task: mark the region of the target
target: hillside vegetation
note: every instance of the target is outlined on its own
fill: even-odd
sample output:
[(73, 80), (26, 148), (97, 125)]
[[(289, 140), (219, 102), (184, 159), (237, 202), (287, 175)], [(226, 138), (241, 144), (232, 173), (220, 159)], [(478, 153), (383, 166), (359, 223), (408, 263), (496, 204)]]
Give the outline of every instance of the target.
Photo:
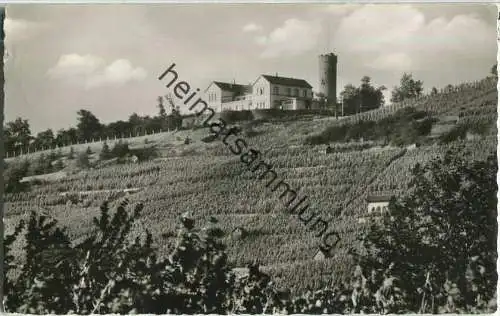
[[(355, 260), (349, 253), (359, 250), (360, 244), (357, 239), (369, 228), (358, 221), (366, 212), (368, 194), (392, 194), (399, 196), (407, 190), (412, 167), (443, 156), (450, 149), (467, 160), (485, 160), (488, 155), (496, 152), (496, 80), (486, 79), (478, 83), (467, 84), (397, 106), (383, 108), (341, 119), (308, 117), (296, 120), (248, 123), (252, 130), (246, 139), (251, 146), (260, 150), (279, 175), (308, 197), (311, 209), (330, 221), (341, 238), (331, 257), (318, 261), (312, 260), (318, 250), (319, 240), (299, 221), (286, 214), (278, 196), (265, 187), (265, 182), (257, 180), (220, 141), (204, 142), (209, 133), (208, 129), (186, 130), (156, 135), (149, 143), (160, 157), (133, 164), (127, 160), (121, 163), (103, 164), (99, 157), (102, 143), (92, 145), (86, 161), (72, 166), (65, 150), (56, 158), (62, 161), (59, 170), (66, 170), (68, 175), (53, 182), (40, 181), (12, 190), (6, 197), (6, 226), (10, 231), (20, 219), (26, 218), (31, 210), (42, 211), (66, 227), (73, 242), (85, 239), (92, 231), (92, 217), (98, 215), (102, 202), (121, 198), (125, 189), (144, 188), (129, 196), (132, 204), (141, 203), (145, 206), (130, 235), (138, 235), (144, 226), (150, 230), (161, 256), (166, 257), (174, 248), (178, 216), (186, 211), (191, 211), (196, 222), (213, 215), (225, 233), (223, 240), (227, 250), (229, 262), (235, 267), (243, 267), (257, 260), (276, 282), (277, 286), (301, 293), (310, 288), (317, 289), (331, 283), (340, 283), (350, 276)], [(444, 134), (437, 138), (429, 137), (432, 126), (445, 116), (458, 115), (454, 134)], [(247, 232), (242, 238), (235, 238), (230, 234), (237, 227)], [(412, 149), (405, 147), (417, 142), (419, 147)], [(326, 155), (327, 145), (336, 150)], [(39, 155), (32, 155), (29, 161), (35, 161)], [(117, 190), (113, 194), (102, 190)], [(8, 166), (17, 164), (9, 160)]]

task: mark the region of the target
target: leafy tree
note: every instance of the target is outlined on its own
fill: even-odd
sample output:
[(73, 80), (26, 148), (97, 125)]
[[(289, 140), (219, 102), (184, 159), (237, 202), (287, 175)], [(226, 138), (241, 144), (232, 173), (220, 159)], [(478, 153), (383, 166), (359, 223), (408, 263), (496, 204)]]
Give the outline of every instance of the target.
[(82, 109), (77, 112), (78, 117), (77, 132), (79, 141), (86, 141), (94, 139), (92, 138), (100, 137), (103, 127), (98, 118), (91, 112), (87, 110)]
[[(130, 232), (132, 222), (137, 219), (143, 206), (139, 203), (129, 215), (125, 209), (129, 200), (125, 200), (118, 207), (114, 214), (109, 214), (107, 203), (102, 204), (100, 218), (94, 218), (93, 222), (98, 233), (73, 246), (69, 240), (67, 232), (56, 227), (57, 222), (32, 211), (25, 233), (25, 245), (26, 263), (22, 266), (20, 276), (14, 280), (8, 277), (6, 284), (9, 290), (6, 299), (7, 310), (28, 313), (44, 314), (51, 313), (57, 314), (72, 313), (82, 314), (99, 313), (125, 313), (132, 312), (134, 308), (143, 311), (155, 312), (155, 291), (159, 291), (159, 287), (154, 287), (156, 274), (161, 270), (153, 251), (151, 235), (146, 231), (146, 241), (141, 241), (138, 237), (134, 242), (127, 238)], [(9, 253), (10, 247), (15, 236), (11, 235), (6, 238), (6, 268), (13, 268), (12, 257)], [(22, 223), (16, 228), (15, 235), (19, 234), (24, 225)]]
[(114, 122), (113, 122), (107, 125), (105, 129), (104, 135), (101, 136), (106, 137), (119, 137), (122, 135), (128, 135), (133, 128), (134, 124), (132, 122), (124, 121), (120, 121), (122, 120)]
[(7, 123), (4, 129), (5, 141), (5, 149), (8, 151), (14, 151), (22, 148), (26, 148), (30, 143), (33, 138), (31, 134), (30, 126), (27, 119), (26, 121), (19, 117), (15, 120)]
[[(459, 152), (449, 152), (442, 158), (438, 158), (424, 167), (417, 164), (413, 170), (412, 187), (406, 196), (399, 200), (393, 199), (389, 206), (390, 215), (383, 218), (383, 222), (373, 226), (364, 240), (366, 253), (361, 260), (365, 273), (375, 273), (380, 279), (378, 292), (379, 297), (378, 301), (384, 312), (398, 312), (402, 310), (418, 311), (424, 313), (455, 313), (485, 311), (495, 295), (497, 279), (496, 265), (497, 213), (497, 186), (496, 182), (497, 166), (496, 154), (483, 161), (469, 161), (462, 159)], [(389, 297), (385, 294), (399, 290), (400, 299), (390, 302)]]
[(383, 92), (387, 88), (383, 86), (376, 88), (371, 85), (371, 78), (365, 75), (361, 80), (361, 84), (359, 88), (358, 87), (359, 93), (361, 111), (365, 111), (375, 109), (380, 107), (384, 105), (384, 99)]
[(384, 105), (384, 100), (383, 91), (387, 89), (384, 85), (377, 88), (371, 85), (371, 78), (365, 75), (361, 80), (361, 84), (358, 88), (351, 84), (346, 85), (340, 95), (343, 101), (344, 111), (344, 115), (349, 115), (366, 111), (378, 108)]
[(72, 299), (66, 294), (71, 292), (71, 284), (65, 282), (65, 274), (55, 273), (54, 268), (70, 272), (73, 264), (68, 260), (68, 254), (71, 250), (71, 243), (65, 231), (55, 226), (57, 222), (50, 219), (43, 215), (39, 216), (34, 212), (32, 212), (26, 228), (24, 251), (26, 255), (26, 261), (21, 268), (21, 272), (16, 282), (11, 282), (15, 295), (7, 295), (6, 306), (10, 309), (14, 308), (21, 313), (39, 314), (50, 313), (58, 314), (67, 312), (67, 308)]
[(44, 131), (39, 133), (38, 133), (35, 139), (34, 145), (38, 148), (52, 148), (55, 142), (54, 134), (51, 128)]
[(351, 84), (347, 84), (344, 88), (344, 89), (340, 94), (340, 95), (342, 99), (344, 110), (344, 115), (349, 115), (354, 114), (359, 112), (359, 106), (360, 102), (359, 97), (359, 93), (358, 88)]
[(392, 93), (391, 102), (395, 103), (400, 102), (406, 99), (409, 99), (417, 97), (421, 95), (423, 91), (423, 82), (419, 80), (413, 80), (412, 74), (404, 73), (400, 81), (400, 86), (393, 89)]
[(72, 144), (74, 144), (78, 142), (78, 132), (76, 128), (70, 128), (66, 130), (64, 129), (60, 129), (57, 133), (56, 137), (55, 138), (55, 143), (59, 146), (66, 146)]
[(435, 95), (438, 94), (438, 91), (436, 87), (432, 87), (431, 94), (431, 95)]

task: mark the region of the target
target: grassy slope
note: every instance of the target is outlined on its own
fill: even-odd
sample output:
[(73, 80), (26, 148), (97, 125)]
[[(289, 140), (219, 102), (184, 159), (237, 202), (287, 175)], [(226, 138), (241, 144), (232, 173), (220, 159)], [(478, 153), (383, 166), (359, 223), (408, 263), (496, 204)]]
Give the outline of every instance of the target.
[[(162, 253), (166, 255), (172, 245), (175, 228), (179, 214), (189, 210), (203, 222), (212, 214), (220, 220), (220, 224), (228, 233), (237, 226), (248, 230), (249, 236), (242, 240), (225, 239), (231, 259), (237, 267), (255, 259), (260, 260), (278, 279), (278, 283), (294, 290), (302, 290), (307, 286), (317, 287), (342, 277), (352, 267), (347, 252), (349, 248), (357, 248), (356, 237), (364, 228), (356, 221), (366, 209), (365, 197), (371, 192), (404, 190), (403, 184), (408, 178), (410, 167), (417, 162), (423, 163), (445, 151), (446, 147), (430, 146), (407, 151), (400, 148), (389, 148), (325, 155), (323, 146), (301, 146), (305, 137), (322, 130), (336, 119), (307, 120), (260, 125), (255, 128), (259, 135), (247, 140), (251, 146), (265, 153), (265, 160), (275, 166), (277, 173), (294, 188), (301, 188), (300, 192), (307, 195), (311, 209), (322, 214), (322, 218), (331, 220), (342, 238), (332, 258), (317, 262), (312, 261), (319, 241), (295, 218), (285, 213), (277, 197), (264, 187), (264, 182), (255, 179), (250, 172), (244, 172), (242, 163), (220, 142), (206, 144), (198, 141), (209, 133), (203, 130), (166, 133), (147, 138), (156, 144), (169, 159), (137, 165), (113, 166), (73, 175), (57, 183), (34, 187), (30, 193), (8, 197), (6, 225), (9, 229), (16, 220), (41, 203), (46, 205), (45, 209), (67, 226), (76, 240), (89, 232), (92, 216), (97, 215), (99, 203), (110, 195), (103, 193), (85, 198), (78, 205), (70, 205), (58, 192), (110, 189), (133, 187), (147, 187), (147, 189), (130, 196), (133, 202), (146, 202), (143, 219), (137, 226), (150, 229), (157, 238)], [(464, 145), (471, 150), (474, 158), (481, 158), (496, 149), (496, 139), (491, 138), (480, 141), (463, 141)], [(463, 95), (446, 96), (446, 104), (453, 104), (446, 113), (463, 105), (460, 101)], [(485, 89), (477, 98), (494, 101), (490, 91)], [(194, 144), (184, 145), (183, 140), (187, 135), (194, 140)], [(37, 196), (45, 196), (41, 202)]]

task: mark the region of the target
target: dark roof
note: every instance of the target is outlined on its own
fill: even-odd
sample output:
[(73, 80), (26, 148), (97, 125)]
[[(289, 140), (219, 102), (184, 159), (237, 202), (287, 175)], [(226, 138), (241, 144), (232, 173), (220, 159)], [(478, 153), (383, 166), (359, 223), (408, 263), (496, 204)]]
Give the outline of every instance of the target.
[(366, 200), (368, 201), (366, 202), (389, 202), (392, 196), (390, 195), (370, 195), (372, 196), (368, 196)]
[(214, 81), (213, 83), (223, 90), (233, 92), (239, 94), (244, 94), (245, 92), (249, 92), (249, 88), (251, 91), (251, 87), (246, 85), (242, 85), (234, 83), (229, 83)]
[(273, 84), (277, 84), (286, 86), (290, 86), (308, 88), (312, 88), (312, 86), (306, 81), (302, 79), (298, 79), (292, 78), (283, 77), (267, 75), (262, 75), (266, 80)]

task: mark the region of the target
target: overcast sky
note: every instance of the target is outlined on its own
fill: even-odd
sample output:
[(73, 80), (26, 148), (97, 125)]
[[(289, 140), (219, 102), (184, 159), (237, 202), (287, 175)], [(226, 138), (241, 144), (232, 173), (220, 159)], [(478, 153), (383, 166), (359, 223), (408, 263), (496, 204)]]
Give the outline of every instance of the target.
[(76, 125), (76, 112), (82, 108), (92, 111), (104, 122), (126, 119), (132, 113), (153, 115), (157, 113), (156, 98), (169, 92), (156, 78), (174, 62), (181, 79), (203, 90), (211, 80), (247, 83), (256, 79), (259, 74), (265, 73), (306, 79), (315, 89), (318, 85), (318, 54), (330, 51), (338, 54), (338, 93), (346, 83), (358, 84), (362, 76), (369, 75), (375, 85), (384, 85), (391, 89), (398, 83), (403, 72), (412, 72), (415, 78), (423, 80), (425, 89), (484, 78), (496, 60), (496, 7), (492, 5), (366, 5), (362, 6), (277, 4), (233, 5), (210, 4), (198, 5), (147, 5), (8, 5), (5, 29), (8, 57), (6, 64), (6, 120), (12, 120), (19, 116), (28, 119), (34, 133), (49, 128), (56, 130)]

